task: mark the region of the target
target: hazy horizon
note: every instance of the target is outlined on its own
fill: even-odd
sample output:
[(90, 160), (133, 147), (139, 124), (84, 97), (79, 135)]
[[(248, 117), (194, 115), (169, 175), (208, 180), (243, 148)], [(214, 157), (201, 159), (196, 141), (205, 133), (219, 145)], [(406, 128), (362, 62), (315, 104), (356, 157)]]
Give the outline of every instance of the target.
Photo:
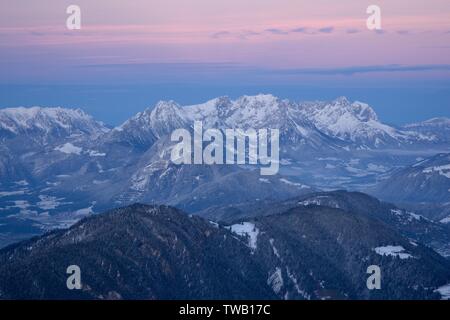
[(327, 1), (255, 1), (217, 1), (195, 0), (187, 3), (171, 0), (136, 1), (129, 3), (120, 0), (95, 2), (84, 0), (75, 2), (81, 9), (81, 30), (66, 29), (67, 8), (73, 1), (46, 0), (32, 3), (20, 0), (3, 7), (0, 16), (0, 108), (31, 105), (78, 107), (107, 123), (115, 125), (159, 100), (173, 99), (181, 104), (199, 103), (218, 96), (227, 95), (234, 98), (246, 94), (268, 93), (295, 100), (328, 100), (343, 96), (369, 103), (384, 122), (400, 124), (450, 115), (450, 1), (432, 0), (426, 3), (418, 0), (376, 1), (381, 10), (382, 30), (369, 30), (366, 25), (368, 4), (355, 0), (346, 0), (331, 4)]

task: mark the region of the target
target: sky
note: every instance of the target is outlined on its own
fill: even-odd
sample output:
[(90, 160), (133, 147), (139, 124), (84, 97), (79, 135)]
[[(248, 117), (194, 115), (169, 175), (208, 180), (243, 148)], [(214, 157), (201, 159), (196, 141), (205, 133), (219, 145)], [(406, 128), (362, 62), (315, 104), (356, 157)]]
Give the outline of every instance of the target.
[[(368, 102), (385, 122), (399, 124), (440, 116), (450, 116), (450, 0), (342, 0), (338, 1), (326, 0), (133, 0), (39, 0), (0, 0), (0, 107), (29, 106), (37, 105), (81, 108), (104, 122), (114, 125), (162, 99), (172, 99), (182, 104), (200, 103), (213, 97), (227, 95), (233, 98), (246, 94), (269, 93), (295, 100), (329, 100), (344, 95), (353, 100)], [(81, 30), (70, 30), (66, 28), (67, 8), (72, 3), (81, 8)], [(381, 30), (369, 30), (366, 25), (367, 7), (374, 4), (381, 8)]]

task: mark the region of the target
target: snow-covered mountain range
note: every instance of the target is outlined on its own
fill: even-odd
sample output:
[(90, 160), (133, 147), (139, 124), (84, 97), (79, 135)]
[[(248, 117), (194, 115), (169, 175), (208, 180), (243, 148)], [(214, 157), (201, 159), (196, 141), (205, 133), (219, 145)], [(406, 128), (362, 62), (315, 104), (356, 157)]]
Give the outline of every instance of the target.
[(178, 128), (192, 126), (193, 120), (202, 121), (205, 128), (277, 128), (284, 132), (287, 141), (292, 141), (292, 134), (306, 143), (319, 135), (323, 139), (336, 139), (357, 148), (380, 148), (393, 144), (399, 146), (403, 144), (441, 142), (450, 128), (450, 119), (438, 118), (397, 128), (382, 123), (372, 108), (367, 104), (357, 101), (351, 102), (344, 96), (330, 102), (303, 102), (299, 103), (279, 98), (269, 94), (262, 94), (254, 96), (244, 96), (234, 100), (227, 97), (216, 98), (198, 105), (182, 106), (173, 101), (160, 101), (154, 106), (139, 113), (112, 130), (79, 109), (49, 108), (38, 107), (26, 108), (21, 107), (0, 109), (0, 130), (2, 138), (26, 134), (31, 135), (43, 135), (55, 137), (66, 137), (87, 134), (93, 136), (105, 135), (111, 140), (122, 140), (127, 134), (130, 143), (149, 145)]
[(341, 97), (331, 102), (327, 102), (305, 103), (300, 105), (303, 116), (315, 124), (319, 129), (327, 134), (340, 139), (353, 142), (363, 148), (380, 147), (384, 147), (391, 144), (400, 146), (404, 143), (410, 143), (428, 141), (434, 141), (435, 137), (431, 135), (423, 134), (413, 130), (403, 129), (399, 129), (382, 123), (373, 109), (367, 104), (358, 101), (352, 102), (348, 101), (345, 97)]
[[(450, 127), (448, 119), (434, 119), (421, 123), (395, 127), (382, 123), (369, 105), (361, 102), (351, 102), (344, 97), (328, 102), (297, 102), (263, 94), (254, 96), (244, 96), (234, 100), (227, 97), (220, 97), (198, 105), (182, 106), (173, 101), (162, 101), (132, 117), (119, 126), (111, 129), (79, 110), (37, 107), (0, 109), (0, 234), (10, 232), (11, 221), (19, 219), (27, 231), (70, 223), (86, 214), (136, 202), (163, 203), (177, 206), (189, 212), (194, 212), (216, 206), (266, 200), (282, 200), (319, 189), (325, 190), (341, 188), (363, 190), (389, 178), (391, 172), (425, 158), (450, 150), (450, 141), (446, 139)], [(261, 177), (258, 170), (237, 166), (179, 166), (170, 162), (170, 135), (174, 129), (185, 128), (191, 130), (194, 121), (202, 121), (204, 128), (280, 129), (280, 173), (270, 178)]]
[(49, 108), (37, 107), (26, 108), (21, 107), (16, 108), (10, 108), (0, 109), (0, 138), (22, 135), (26, 135), (32, 139), (32, 136), (67, 137), (73, 135), (87, 134), (94, 135), (103, 133), (109, 130), (100, 122), (96, 121), (90, 116), (79, 109)]
[(374, 110), (367, 104), (360, 102), (351, 102), (343, 96), (331, 102), (312, 102), (298, 103), (278, 98), (272, 95), (261, 95), (254, 96), (244, 96), (234, 100), (227, 97), (216, 98), (202, 104), (187, 106), (181, 106), (173, 101), (162, 101), (157, 103), (155, 107), (145, 110), (114, 130), (119, 131), (126, 131), (131, 136), (142, 130), (149, 130), (158, 139), (177, 128), (190, 126), (195, 120), (202, 121), (205, 128), (217, 128), (221, 129), (232, 128), (276, 128), (281, 130), (285, 141), (297, 142), (313, 145), (317, 148), (322, 148), (330, 141), (356, 149), (379, 148), (391, 146), (401, 147), (415, 143), (431, 143), (440, 141), (436, 135), (421, 129), (420, 125), (400, 128), (395, 128), (380, 122)]

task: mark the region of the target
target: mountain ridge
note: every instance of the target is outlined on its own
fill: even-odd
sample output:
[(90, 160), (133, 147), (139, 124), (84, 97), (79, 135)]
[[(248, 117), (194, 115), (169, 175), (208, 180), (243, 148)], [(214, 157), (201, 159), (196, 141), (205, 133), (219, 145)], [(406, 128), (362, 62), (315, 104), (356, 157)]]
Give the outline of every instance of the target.
[[(447, 261), (421, 244), (413, 244), (382, 223), (366, 217), (353, 215), (341, 209), (322, 207), (295, 207), (281, 214), (247, 220), (227, 226), (217, 224), (195, 216), (189, 215), (169, 206), (134, 204), (83, 219), (68, 229), (59, 230), (0, 250), (0, 297), (4, 299), (270, 299), (439, 299), (439, 294), (434, 290), (450, 281), (450, 267)], [(369, 291), (366, 286), (367, 265), (378, 264), (383, 272), (382, 290)], [(70, 265), (79, 265), (81, 272), (82, 290), (68, 290), (66, 286), (66, 268)], [(404, 256), (386, 255), (380, 250), (388, 250), (392, 245), (404, 252)]]
[(62, 131), (59, 133), (68, 135), (72, 134), (83, 133), (90, 134), (103, 132), (107, 132), (108, 128), (102, 123), (98, 121), (80, 109), (73, 109), (57, 107), (41, 107), (35, 106), (29, 108), (21, 107), (0, 109), (0, 130), (8, 131), (12, 134), (26, 133), (40, 131), (47, 134), (52, 130)]

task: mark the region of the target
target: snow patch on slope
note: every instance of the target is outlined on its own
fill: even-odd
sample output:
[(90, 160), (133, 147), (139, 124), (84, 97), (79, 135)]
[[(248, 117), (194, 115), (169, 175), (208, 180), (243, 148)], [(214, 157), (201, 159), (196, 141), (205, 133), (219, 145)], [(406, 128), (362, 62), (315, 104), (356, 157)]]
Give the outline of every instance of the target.
[(382, 256), (387, 256), (400, 257), (398, 258), (403, 259), (414, 258), (411, 254), (404, 252), (406, 250), (401, 246), (395, 246), (390, 245), (386, 246), (383, 246), (374, 248), (374, 251), (378, 254)]
[(450, 284), (448, 284), (443, 286), (442, 286), (435, 290), (435, 292), (437, 292), (441, 294), (441, 300), (450, 300)]
[(446, 216), (448, 217), (442, 219), (442, 220), (439, 221), (444, 224), (450, 223), (450, 216)]
[(65, 143), (64, 145), (57, 147), (53, 150), (59, 151), (66, 154), (73, 154), (80, 155), (82, 151), (82, 148), (72, 145), (74, 144), (69, 143)]
[(286, 184), (302, 188), (310, 188), (309, 186), (303, 185), (303, 184), (290, 181), (284, 178), (280, 178), (279, 181)]
[(279, 267), (277, 267), (273, 274), (271, 274), (267, 280), (267, 284), (271, 287), (276, 294), (279, 294), (282, 288), (284, 283), (281, 270)]
[(450, 179), (450, 164), (446, 165), (444, 165), (440, 166), (424, 168), (423, 173), (430, 174), (435, 172)]
[(232, 232), (240, 236), (247, 237), (248, 239), (248, 246), (254, 250), (257, 248), (257, 239), (259, 232), (259, 231), (253, 223), (247, 222), (243, 222), (241, 223), (232, 225), (228, 227), (227, 228)]

